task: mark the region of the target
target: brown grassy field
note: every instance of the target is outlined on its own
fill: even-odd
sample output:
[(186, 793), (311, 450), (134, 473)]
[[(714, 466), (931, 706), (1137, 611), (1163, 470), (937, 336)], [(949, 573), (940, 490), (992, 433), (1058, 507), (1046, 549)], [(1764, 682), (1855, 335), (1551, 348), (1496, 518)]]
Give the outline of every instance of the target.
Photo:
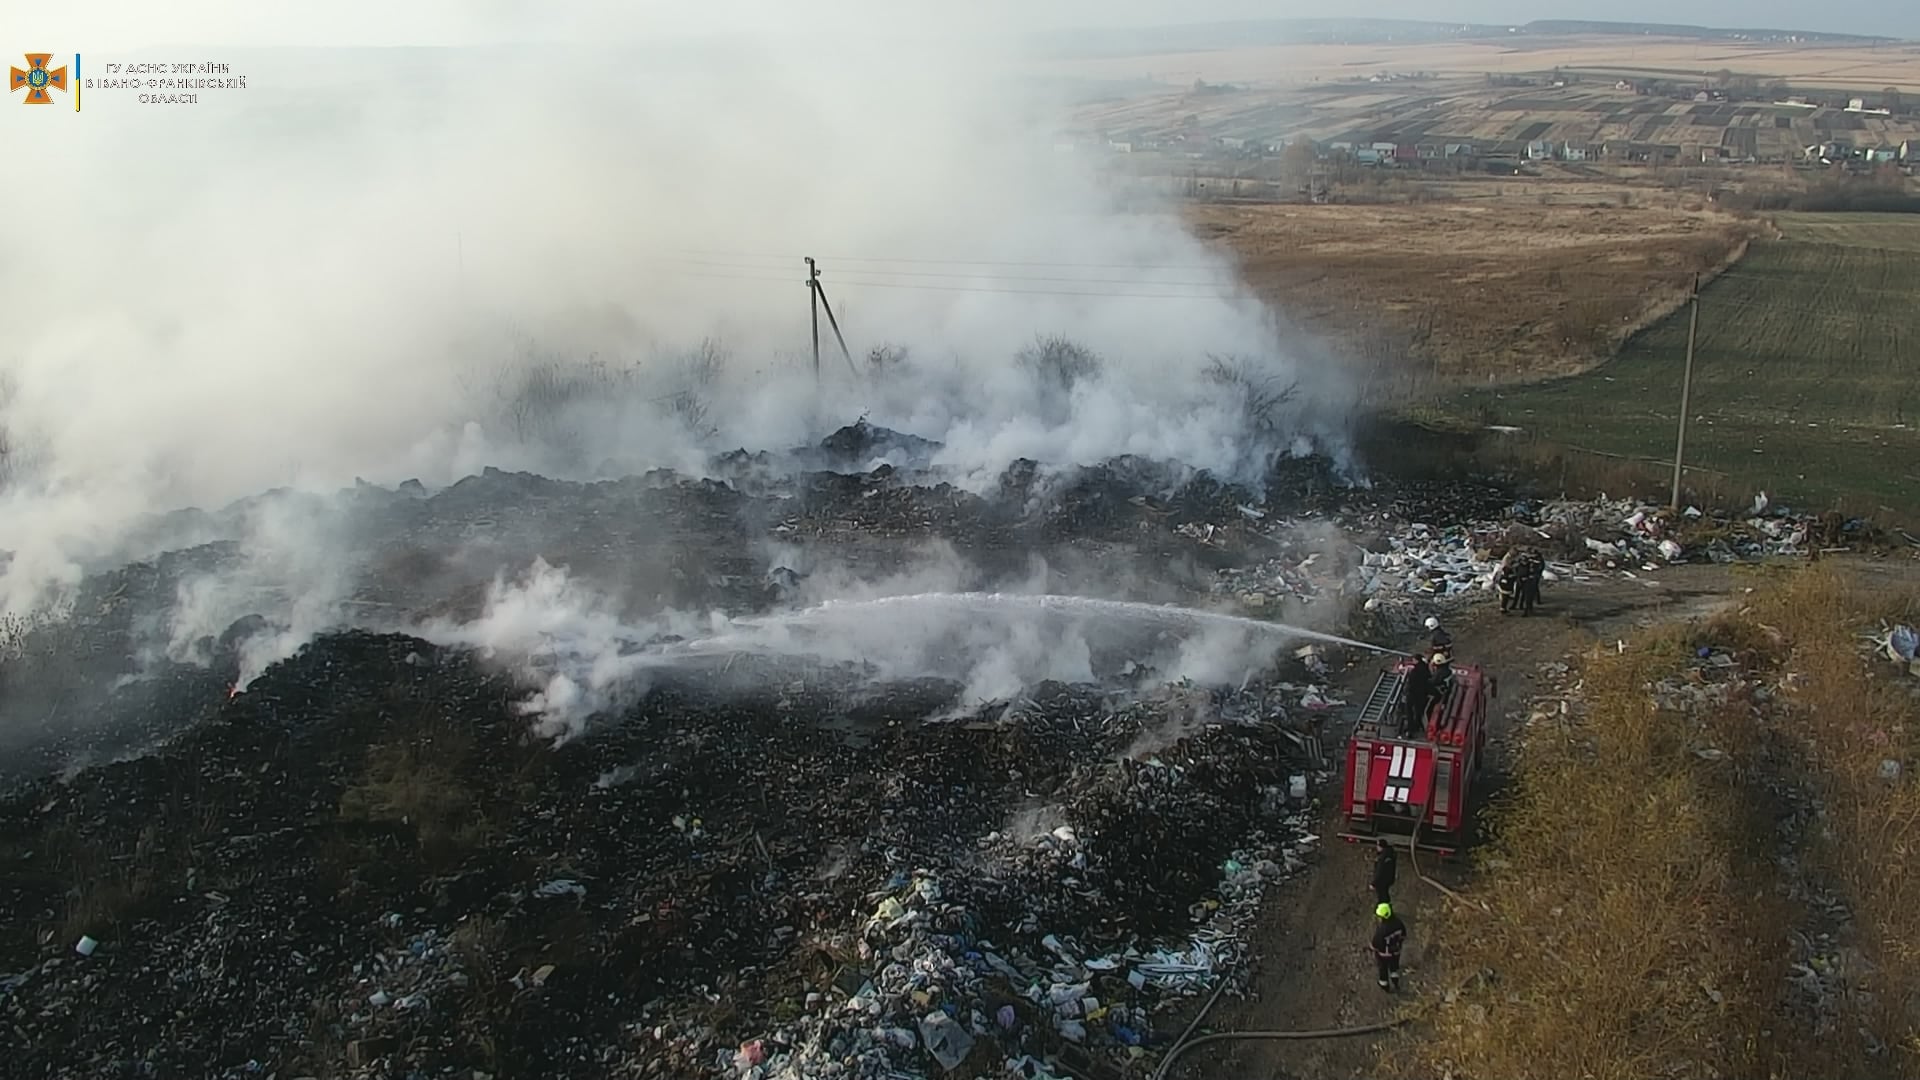
[(1429, 383), (1529, 377), (1580, 370), (1605, 358), (1626, 335), (1678, 307), (1695, 272), (1710, 273), (1725, 264), (1760, 226), (1718, 213), (1649, 207), (1623, 208), (1597, 190), (1589, 205), (1543, 205), (1531, 198), (1415, 205), (1197, 205), (1189, 210), (1194, 229), (1235, 253), (1250, 286), (1300, 325), (1363, 364), (1375, 395), (1415, 392)]
[(1194, 81), (1298, 84), (1364, 77), (1378, 73), (1423, 71), (1443, 75), (1546, 71), (1556, 67), (1601, 71), (1638, 72), (1669, 77), (1708, 74), (1723, 70), (1831, 87), (1876, 91), (1889, 85), (1920, 91), (1920, 45), (1910, 43), (1881, 46), (1746, 44), (1635, 36), (1585, 35), (1560, 38), (1529, 37), (1522, 41), (1488, 40), (1441, 43), (1265, 46), (1207, 51), (1053, 61), (1048, 71), (1095, 79), (1127, 79), (1145, 76), (1180, 86)]
[[(1485, 908), (1457, 907), (1431, 931), (1448, 978), (1479, 972), (1481, 977), (1437, 1004), (1418, 1033), (1386, 1048), (1389, 1076), (1638, 1078), (1736, 1076), (1913, 1077), (1920, 1074), (1920, 1027), (1908, 1005), (1919, 993), (1909, 921), (1920, 832), (1920, 791), (1911, 777), (1916, 711), (1913, 676), (1861, 648), (1860, 635), (1890, 621), (1912, 621), (1916, 608), (1914, 568), (1876, 561), (1786, 571), (1773, 583), (1757, 572), (1748, 604), (1699, 623), (1649, 630), (1618, 650), (1601, 645), (1582, 664), (1585, 715), (1539, 712), (1512, 764), (1512, 785), (1467, 892)], [(1693, 652), (1706, 645), (1729, 652), (1745, 684), (1722, 700), (1701, 693), (1690, 710), (1656, 706), (1647, 690), (1659, 678), (1704, 685)], [(1833, 995), (1814, 991), (1798, 971), (1820, 972)]]

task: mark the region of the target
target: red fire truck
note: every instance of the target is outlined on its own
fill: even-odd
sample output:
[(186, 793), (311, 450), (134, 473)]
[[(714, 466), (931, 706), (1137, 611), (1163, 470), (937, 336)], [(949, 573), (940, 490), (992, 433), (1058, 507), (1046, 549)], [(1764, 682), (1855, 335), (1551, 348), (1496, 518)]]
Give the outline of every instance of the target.
[(1343, 838), (1352, 843), (1384, 837), (1399, 845), (1414, 845), (1447, 858), (1465, 847), (1476, 805), (1475, 791), (1485, 751), (1488, 703), (1497, 693), (1496, 681), (1477, 666), (1454, 664), (1449, 692), (1422, 715), (1414, 731), (1404, 728), (1402, 696), (1413, 661), (1405, 658), (1383, 672), (1364, 705), (1347, 748)]

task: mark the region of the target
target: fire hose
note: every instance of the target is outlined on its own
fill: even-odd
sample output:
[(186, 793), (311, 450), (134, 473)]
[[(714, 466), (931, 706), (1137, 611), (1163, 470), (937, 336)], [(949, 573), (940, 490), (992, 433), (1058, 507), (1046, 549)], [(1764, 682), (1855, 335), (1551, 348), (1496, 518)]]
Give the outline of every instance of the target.
[[(1353, 1037), (1383, 1032), (1412, 1023), (1415, 1015), (1403, 1015), (1389, 1020), (1351, 1027), (1301, 1030), (1255, 1030), (1213, 1033), (1197, 1038), (1190, 1038), (1227, 986), (1224, 978), (1220, 985), (1160, 1062), (1151, 1076), (1151, 1080), (1164, 1080), (1173, 1063), (1188, 1051), (1210, 1043), (1234, 1041), (1303, 1041)], [(1417, 879), (1431, 886), (1448, 898), (1467, 906), (1488, 910), (1484, 903), (1477, 904), (1420, 871), (1417, 859), (1417, 839), (1432, 809), (1429, 802), (1410, 836), (1409, 849), (1410, 863)], [(1461, 990), (1480, 977), (1477, 973), (1461, 983)]]

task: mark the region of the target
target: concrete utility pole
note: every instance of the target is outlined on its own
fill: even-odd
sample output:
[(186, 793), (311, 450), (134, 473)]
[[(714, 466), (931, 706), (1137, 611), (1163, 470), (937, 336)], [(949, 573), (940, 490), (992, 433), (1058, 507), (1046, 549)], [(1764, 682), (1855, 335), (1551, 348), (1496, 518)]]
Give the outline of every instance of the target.
[(1698, 277), (1696, 272), (1689, 301), (1690, 315), (1679, 409), (1678, 428), (1671, 493), (1670, 509), (1677, 513), (1680, 508), (1680, 498), (1686, 430), (1690, 406), (1690, 389), (1693, 366), (1699, 306)]

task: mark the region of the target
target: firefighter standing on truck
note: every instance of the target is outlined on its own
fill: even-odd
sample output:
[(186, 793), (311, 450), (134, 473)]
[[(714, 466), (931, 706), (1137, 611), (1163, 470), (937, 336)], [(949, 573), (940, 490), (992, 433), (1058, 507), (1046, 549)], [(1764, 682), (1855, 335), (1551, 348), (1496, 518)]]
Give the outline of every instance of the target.
[(1387, 904), (1390, 900), (1390, 891), (1395, 882), (1397, 866), (1395, 862), (1397, 858), (1392, 846), (1386, 838), (1381, 837), (1376, 840), (1377, 850), (1372, 879), (1372, 887), (1377, 904)]
[(1376, 961), (1378, 986), (1390, 992), (1397, 991), (1400, 979), (1400, 956), (1407, 932), (1405, 924), (1393, 910), (1389, 903), (1381, 902), (1375, 908), (1376, 920), (1371, 945)]

